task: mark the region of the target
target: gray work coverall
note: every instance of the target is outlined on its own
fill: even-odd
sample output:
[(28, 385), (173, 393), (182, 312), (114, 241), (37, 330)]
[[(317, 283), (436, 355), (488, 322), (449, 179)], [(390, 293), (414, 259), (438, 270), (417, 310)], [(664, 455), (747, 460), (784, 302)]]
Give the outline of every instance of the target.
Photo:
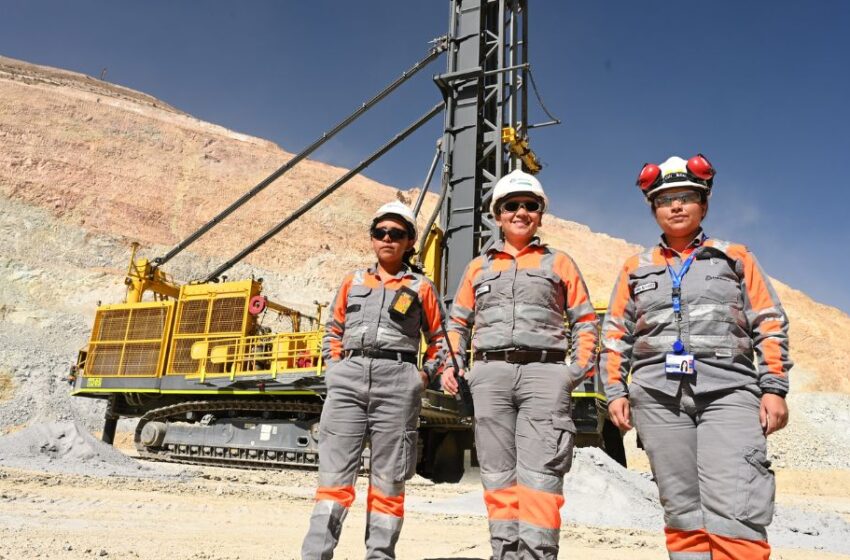
[[(345, 278), (332, 306), (323, 343), (323, 354), (329, 365), (326, 373), (327, 395), (320, 421), (319, 458), (319, 485), (309, 530), (302, 545), (302, 559), (330, 560), (339, 539), (343, 522), (354, 499), (354, 483), (360, 467), (361, 453), (368, 438), (371, 446), (371, 471), (367, 502), (366, 559), (393, 559), (403, 520), (405, 481), (414, 476), (417, 459), (417, 426), (423, 386), (416, 363), (422, 333), (428, 342), (422, 369), (433, 379), (442, 360), (441, 308), (433, 284), (422, 275), (406, 267), (390, 281), (382, 282), (375, 267), (350, 274)], [(397, 294), (406, 290), (412, 297), (398, 306)], [(405, 314), (393, 312), (393, 303)]]

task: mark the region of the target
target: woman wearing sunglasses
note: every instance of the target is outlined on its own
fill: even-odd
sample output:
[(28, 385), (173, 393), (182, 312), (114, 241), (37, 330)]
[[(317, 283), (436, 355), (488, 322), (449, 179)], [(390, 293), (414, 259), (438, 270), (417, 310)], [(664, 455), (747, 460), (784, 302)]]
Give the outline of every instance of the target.
[[(548, 201), (541, 185), (533, 176), (517, 170), (499, 180), (493, 190), (491, 212), (499, 224), (503, 239), (469, 264), (460, 283), (450, 315), (448, 335), (459, 363), (465, 363), (471, 328), (476, 327), (472, 342), (474, 364), (471, 370), (456, 372), (467, 379), (474, 400), (476, 449), (488, 515), (493, 559), (535, 558), (554, 559), (558, 555), (560, 508), (563, 504), (563, 476), (571, 467), (576, 429), (571, 417), (570, 391), (593, 369), (597, 336), (597, 321), (583, 278), (570, 256), (548, 247), (535, 237)], [(443, 388), (454, 395), (458, 390), (454, 368), (447, 368), (442, 375)]]
[(770, 554), (765, 528), (772, 520), (775, 482), (766, 453), (766, 436), (786, 426), (788, 415), (785, 398), (789, 385), (788, 320), (769, 280), (745, 246), (709, 238), (700, 226), (706, 215), (715, 172), (708, 160), (700, 154), (687, 161), (673, 156), (660, 165), (645, 164), (637, 182), (662, 232), (659, 244), (627, 260), (616, 283), (602, 329), (603, 345), (600, 370), (605, 379), (610, 418), (622, 430), (630, 430), (633, 421), (650, 461), (664, 509), (667, 548), (671, 559), (768, 559)]
[[(302, 559), (331, 559), (339, 538), (343, 521), (354, 498), (354, 485), (366, 439), (371, 444), (369, 488), (367, 498), (366, 558), (395, 558), (395, 547), (403, 522), (405, 481), (414, 476), (417, 456), (417, 425), (423, 389), (436, 373), (440, 361), (442, 311), (434, 285), (408, 262), (417, 236), (415, 219), (410, 209), (397, 201), (381, 206), (373, 218), (370, 231), (371, 242), (377, 261), (373, 266), (350, 273), (344, 279), (331, 308), (323, 344), (323, 355), (328, 364), (326, 373), (327, 395), (320, 421), (319, 458), (319, 485), (309, 530), (302, 547)], [(428, 342), (421, 371), (416, 365), (422, 334)]]

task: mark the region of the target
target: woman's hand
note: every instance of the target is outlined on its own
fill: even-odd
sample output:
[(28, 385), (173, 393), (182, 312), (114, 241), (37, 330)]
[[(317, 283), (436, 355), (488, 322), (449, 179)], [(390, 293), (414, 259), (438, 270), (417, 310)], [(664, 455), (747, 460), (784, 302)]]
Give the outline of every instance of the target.
[(761, 398), (760, 413), (760, 423), (766, 436), (784, 428), (787, 424), (788, 420), (788, 411), (787, 404), (784, 398), (778, 395), (769, 393), (764, 393)]
[(629, 399), (626, 397), (620, 397), (608, 403), (608, 414), (609, 418), (616, 427), (623, 431), (631, 430), (633, 426), (632, 427), (630, 416), (630, 408)]
[[(441, 378), (443, 390), (452, 395), (457, 395), (459, 388), (455, 373), (456, 371), (454, 367), (448, 367), (443, 370)], [(464, 377), (465, 373), (465, 370), (461, 369), (457, 372), (457, 376)]]
[(424, 390), (425, 388), (426, 390), (430, 382), (430, 378), (429, 378), (428, 374), (421, 370), (419, 370), (419, 374), (423, 385)]

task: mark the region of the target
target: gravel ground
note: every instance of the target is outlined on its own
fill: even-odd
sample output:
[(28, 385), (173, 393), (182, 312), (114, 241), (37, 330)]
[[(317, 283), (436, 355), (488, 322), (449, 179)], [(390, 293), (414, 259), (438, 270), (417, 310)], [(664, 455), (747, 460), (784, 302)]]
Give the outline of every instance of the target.
[[(263, 487), (262, 493), (282, 493), (309, 503), (316, 474), (304, 471), (246, 472), (231, 469), (189, 468), (138, 461), (95, 439), (79, 423), (63, 422), (34, 426), (0, 438), (0, 470), (10, 467), (67, 475), (69, 485), (79, 476), (101, 478), (124, 477), (130, 480), (157, 479), (172, 489), (167, 492), (203, 496), (206, 481), (221, 483), (214, 488), (206, 486), (211, 497), (239, 497), (251, 492), (245, 485), (252, 488)], [(577, 449), (572, 471), (567, 477), (564, 491), (567, 501), (562, 517), (566, 527), (620, 529), (636, 534), (661, 534), (662, 514), (654, 484), (646, 473), (624, 469), (597, 449)], [(835, 513), (813, 505), (809, 507), (779, 505), (770, 531), (770, 540), (775, 547), (850, 554), (850, 523)], [(407, 511), (416, 514), (465, 518), (486, 518), (481, 490), (474, 471), (459, 485), (436, 485), (418, 477), (411, 482), (408, 489)], [(355, 507), (361, 507), (365, 493), (361, 490)], [(360, 488), (364, 482), (362, 478), (357, 482)]]

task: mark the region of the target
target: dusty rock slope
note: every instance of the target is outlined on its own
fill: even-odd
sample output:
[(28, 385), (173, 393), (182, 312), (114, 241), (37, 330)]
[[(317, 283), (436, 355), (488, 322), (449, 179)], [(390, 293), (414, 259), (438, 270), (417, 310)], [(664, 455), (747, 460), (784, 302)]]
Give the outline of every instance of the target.
[[(0, 284), (0, 327), (18, 333), (29, 327), (65, 331), (64, 345), (83, 344), (86, 324), (97, 301), (120, 301), (130, 241), (140, 241), (145, 256), (157, 257), (292, 156), (274, 144), (198, 120), (150, 96), (83, 75), (0, 57)], [(404, 192), (359, 176), (247, 259), (231, 276), (255, 273), (265, 278), (272, 297), (291, 303), (309, 305), (314, 299), (329, 300), (342, 273), (368, 259), (365, 230), (369, 215), (380, 203), (400, 197), (410, 201), (416, 191)], [(306, 160), (167, 266), (180, 281), (197, 278), (216, 267), (346, 170)], [(850, 366), (844, 358), (850, 350), (850, 317), (836, 309), (813, 301), (804, 294), (777, 281), (776, 286), (792, 319), (792, 356), (805, 374), (795, 388), (850, 393)], [(580, 264), (596, 301), (606, 301), (621, 262), (640, 248), (569, 221), (548, 217), (542, 234), (552, 245), (568, 250)], [(0, 365), (0, 399), (10, 391), (10, 365)]]

